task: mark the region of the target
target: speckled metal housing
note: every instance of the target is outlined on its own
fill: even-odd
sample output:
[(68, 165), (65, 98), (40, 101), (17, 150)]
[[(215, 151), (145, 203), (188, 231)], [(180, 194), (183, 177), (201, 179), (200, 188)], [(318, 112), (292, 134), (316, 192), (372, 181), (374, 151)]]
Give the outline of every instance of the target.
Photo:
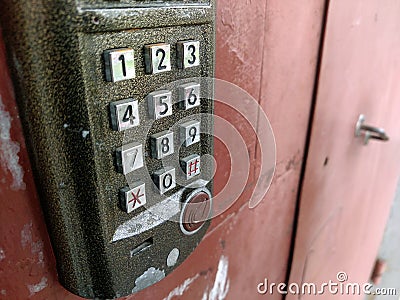
[[(117, 233), (123, 232), (123, 224), (132, 224), (145, 209), (141, 207), (128, 215), (120, 206), (119, 191), (130, 181), (142, 180), (151, 185), (149, 174), (162, 167), (160, 161), (151, 158), (146, 119), (127, 136), (111, 128), (109, 106), (111, 102), (131, 98), (138, 99), (140, 117), (147, 116), (146, 95), (174, 80), (196, 77), (212, 77), (214, 73), (215, 2), (211, 0), (152, 1), (48, 0), (25, 1), (21, 0), (3, 0), (1, 7), (0, 16), (21, 117), (35, 175), (56, 259), (60, 282), (71, 292), (86, 298), (114, 298), (130, 294), (160, 280), (180, 264), (196, 247), (207, 230), (208, 224), (194, 235), (185, 235), (180, 228), (179, 215), (172, 215), (171, 220), (122, 239)], [(103, 51), (115, 48), (132, 48), (135, 52), (136, 78), (124, 81), (106, 82)], [(129, 177), (117, 172), (115, 164), (115, 149), (131, 138), (143, 143), (146, 168), (141, 169)], [(160, 42), (170, 43), (172, 71), (154, 75), (145, 74), (143, 46)], [(179, 41), (198, 39), (202, 45), (200, 66), (183, 70), (177, 68), (175, 44)], [(186, 112), (175, 103), (176, 112), (171, 116), (155, 121), (149, 129), (149, 135), (167, 129), (180, 119), (188, 119), (193, 114), (214, 112), (212, 101), (202, 101), (202, 105)], [(179, 150), (179, 157), (185, 157), (194, 153), (213, 154), (212, 135), (202, 135), (202, 142)], [(191, 189), (182, 190), (179, 186), (167, 194), (181, 202)], [(163, 200), (154, 193), (148, 193), (147, 203), (156, 208)], [(212, 132), (212, 118), (206, 117), (200, 119), (207, 131)], [(177, 260), (175, 264), (166, 263), (172, 252)], [(165, 162), (179, 169), (179, 160), (174, 161)], [(208, 86), (205, 94), (212, 95), (212, 87)], [(202, 171), (212, 173), (203, 164)], [(206, 187), (212, 191), (212, 180)], [(181, 207), (171, 206), (170, 212)], [(178, 91), (172, 91), (177, 99)], [(180, 257), (175, 256), (178, 248)]]

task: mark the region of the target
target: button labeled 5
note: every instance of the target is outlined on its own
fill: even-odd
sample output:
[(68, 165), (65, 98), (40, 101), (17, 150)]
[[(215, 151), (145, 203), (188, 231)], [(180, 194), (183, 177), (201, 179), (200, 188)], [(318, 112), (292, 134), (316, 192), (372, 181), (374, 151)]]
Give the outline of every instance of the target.
[(110, 110), (112, 129), (116, 131), (121, 131), (126, 130), (139, 125), (140, 121), (139, 118), (138, 105), (138, 101), (133, 99), (124, 99), (126, 100), (115, 101), (110, 104)]
[(147, 96), (147, 100), (149, 113), (150, 119), (151, 117), (154, 121), (155, 120), (168, 116), (172, 115), (172, 92), (167, 90), (159, 90), (161, 91), (156, 91), (151, 93)]

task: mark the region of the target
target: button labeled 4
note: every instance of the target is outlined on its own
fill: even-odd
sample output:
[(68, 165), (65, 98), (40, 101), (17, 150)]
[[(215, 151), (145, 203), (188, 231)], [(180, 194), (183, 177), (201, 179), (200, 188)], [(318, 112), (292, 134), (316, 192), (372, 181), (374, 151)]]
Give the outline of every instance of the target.
[(140, 122), (139, 117), (138, 105), (138, 101), (130, 98), (131, 99), (127, 99), (113, 102), (110, 105), (110, 109), (111, 121), (112, 129), (116, 131), (121, 131), (129, 129), (139, 125)]

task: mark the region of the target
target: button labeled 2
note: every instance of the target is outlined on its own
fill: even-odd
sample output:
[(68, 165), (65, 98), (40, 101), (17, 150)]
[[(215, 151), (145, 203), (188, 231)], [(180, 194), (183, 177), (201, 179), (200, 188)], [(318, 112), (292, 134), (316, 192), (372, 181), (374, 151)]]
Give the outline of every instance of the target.
[(161, 43), (157, 44), (145, 45), (145, 70), (147, 74), (155, 74), (164, 72), (171, 71), (170, 50), (170, 45), (165, 43)]
[(110, 110), (112, 129), (116, 131), (121, 131), (126, 130), (139, 125), (140, 122), (139, 117), (138, 105), (138, 101), (130, 98), (131, 99), (127, 99), (113, 102), (110, 105)]
[(134, 53), (133, 49), (127, 48), (116, 49), (108, 50), (104, 51), (105, 68), (105, 72), (106, 80), (110, 82), (115, 82), (135, 78), (135, 70)]

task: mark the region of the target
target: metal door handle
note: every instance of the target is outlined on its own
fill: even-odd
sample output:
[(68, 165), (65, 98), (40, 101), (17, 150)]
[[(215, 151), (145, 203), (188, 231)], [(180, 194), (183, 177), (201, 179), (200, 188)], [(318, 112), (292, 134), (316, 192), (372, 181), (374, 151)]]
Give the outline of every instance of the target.
[(383, 141), (388, 141), (389, 139), (384, 129), (364, 124), (365, 122), (365, 116), (361, 114), (356, 125), (355, 133), (355, 137), (360, 137), (364, 132), (364, 144), (367, 145), (370, 139), (373, 139)]

